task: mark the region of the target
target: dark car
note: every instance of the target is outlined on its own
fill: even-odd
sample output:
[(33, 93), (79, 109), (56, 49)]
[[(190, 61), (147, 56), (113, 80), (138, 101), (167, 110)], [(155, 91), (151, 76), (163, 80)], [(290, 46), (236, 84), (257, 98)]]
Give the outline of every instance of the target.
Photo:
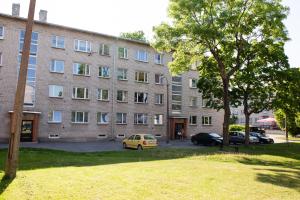
[[(229, 143), (236, 144), (244, 144), (245, 142), (245, 134), (244, 132), (236, 131), (230, 131), (229, 134)], [(259, 139), (256, 137), (250, 135), (249, 138), (249, 142), (253, 144), (259, 143)]]
[(273, 144), (274, 142), (274, 140), (273, 139), (262, 134), (257, 132), (250, 132), (250, 136), (253, 136), (258, 138), (260, 143), (267, 144)]
[(205, 145), (209, 145), (213, 146), (222, 144), (223, 140), (223, 139), (219, 134), (215, 133), (199, 133), (197, 134), (192, 136), (191, 138), (191, 142), (195, 145), (201, 144)]
[(265, 134), (265, 130), (262, 129), (262, 128), (255, 126), (250, 126), (250, 132), (254, 132), (258, 133)]

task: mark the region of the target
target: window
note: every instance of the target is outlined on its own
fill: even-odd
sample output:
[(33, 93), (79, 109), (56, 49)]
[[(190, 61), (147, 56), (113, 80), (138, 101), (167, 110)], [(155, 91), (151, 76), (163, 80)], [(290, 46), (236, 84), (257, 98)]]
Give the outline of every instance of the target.
[(163, 85), (161, 84), (163, 84), (163, 80), (164, 76), (161, 74), (155, 74), (155, 84)]
[(110, 55), (110, 47), (106, 44), (100, 44), (99, 50), (99, 54), (101, 55), (108, 56)]
[(98, 89), (97, 92), (97, 100), (104, 101), (109, 101), (109, 90), (105, 89)]
[(161, 94), (155, 94), (155, 104), (157, 104), (162, 105), (163, 103), (163, 96), (165, 95)]
[(65, 41), (63, 36), (52, 36), (52, 47), (57, 48), (59, 48), (64, 49), (65, 47)]
[(134, 102), (137, 103), (144, 103), (144, 104), (148, 103), (148, 93), (136, 92), (135, 91), (135, 95)]
[(118, 50), (118, 54), (119, 58), (126, 59), (128, 59), (128, 49), (123, 47), (119, 47)]
[(155, 64), (157, 64), (162, 65), (163, 63), (163, 54), (156, 53), (154, 56), (154, 60)]
[(189, 79), (189, 84), (190, 88), (197, 88), (197, 80), (195, 79)]
[(64, 73), (64, 61), (60, 60), (53, 60), (51, 61), (50, 72), (63, 73)]
[(181, 113), (182, 107), (182, 77), (180, 76), (173, 76), (172, 79), (172, 113)]
[(126, 117), (127, 119), (127, 114), (125, 113), (116, 113), (116, 124), (126, 124), (127, 122)]
[(127, 75), (128, 70), (123, 68), (118, 68), (117, 71), (117, 79), (120, 80), (128, 80)]
[(4, 39), (4, 26), (0, 26), (0, 39)]
[(2, 52), (0, 52), (0, 66), (2, 66)]
[[(32, 32), (31, 42), (30, 51), (30, 55), (35, 55), (37, 54), (38, 46), (38, 33), (36, 32)], [(25, 30), (21, 30), (20, 32), (19, 49), (20, 54), (23, 51), (23, 47), (25, 35)]]
[(71, 116), (71, 122), (74, 123), (88, 123), (89, 121), (89, 115), (88, 117), (89, 113), (88, 112), (72, 111)]
[(74, 42), (74, 45), (75, 51), (85, 52), (89, 53), (87, 52), (91, 52), (91, 43), (89, 41), (83, 40), (77, 40), (77, 38)]
[(99, 72), (98, 76), (102, 78), (109, 78), (110, 76), (110, 68), (106, 66), (100, 66), (99, 68)]
[(90, 74), (90, 66), (88, 64), (80, 63), (74, 63), (73, 66), (73, 73), (74, 75), (78, 75), (89, 76)]
[(109, 120), (109, 118), (108, 113), (98, 112), (97, 115), (97, 123), (100, 124), (108, 124)]
[(119, 90), (117, 92), (117, 101), (122, 102), (127, 102), (128, 100), (128, 92), (127, 91)]
[(197, 123), (197, 116), (190, 116), (189, 120), (189, 124), (192, 125), (196, 125)]
[(49, 85), (49, 97), (63, 97), (63, 86), (53, 85)]
[(197, 107), (197, 97), (190, 97), (190, 106), (195, 107)]
[(135, 72), (135, 81), (144, 83), (148, 83), (148, 73), (146, 72)]
[(211, 105), (211, 103), (209, 103), (209, 99), (202, 99), (202, 107), (204, 108), (212, 106)]
[(88, 93), (88, 88), (84, 88), (74, 87), (73, 89), (72, 98), (75, 99), (87, 99), (89, 98)]
[(202, 116), (202, 125), (212, 125), (212, 117), (210, 116)]
[(155, 114), (154, 117), (154, 125), (162, 125), (163, 123), (163, 115), (161, 114)]
[(138, 50), (136, 53), (136, 60), (143, 62), (148, 62), (148, 53), (144, 50)]
[(146, 126), (147, 122), (147, 118), (148, 118), (147, 114), (141, 113), (135, 113), (134, 116), (134, 124), (145, 124)]
[(51, 123), (61, 123), (62, 121), (62, 112), (60, 111), (49, 111), (48, 114), (48, 122)]

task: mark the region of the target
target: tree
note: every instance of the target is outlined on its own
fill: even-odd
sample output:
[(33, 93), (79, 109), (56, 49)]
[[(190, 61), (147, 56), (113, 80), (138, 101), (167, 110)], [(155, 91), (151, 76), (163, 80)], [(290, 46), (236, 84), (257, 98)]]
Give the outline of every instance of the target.
[(153, 29), (155, 32), (153, 46), (159, 51), (173, 52), (174, 60), (168, 64), (173, 74), (180, 73), (189, 70), (191, 65), (196, 64), (199, 75), (198, 87), (204, 98), (208, 98), (213, 108), (220, 109), (224, 109), (223, 136), (225, 145), (228, 145), (229, 141), (228, 135), (230, 112), (230, 92), (232, 88), (230, 80), (233, 79), (237, 72), (241, 71), (252, 51), (261, 51), (260, 47), (267, 42), (272, 43), (283, 43), (287, 40), (286, 31), (282, 20), (286, 18), (288, 9), (280, 4), (281, 0), (239, 0), (233, 1), (211, 0), (170, 0), (169, 10), (169, 15), (172, 20), (172, 24), (163, 23)]
[(127, 39), (136, 40), (140, 41), (147, 42), (147, 40), (143, 31), (139, 30), (140, 31), (130, 32), (125, 32), (120, 34), (120, 37), (123, 38)]

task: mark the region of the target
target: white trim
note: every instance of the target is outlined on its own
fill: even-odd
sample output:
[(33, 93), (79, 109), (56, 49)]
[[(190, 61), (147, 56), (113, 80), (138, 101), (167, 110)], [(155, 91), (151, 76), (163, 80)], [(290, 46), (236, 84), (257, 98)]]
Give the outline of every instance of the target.
[(5, 28), (2, 24), (0, 27), (2, 27), (2, 35), (0, 35), (0, 39), (3, 40), (5, 36)]

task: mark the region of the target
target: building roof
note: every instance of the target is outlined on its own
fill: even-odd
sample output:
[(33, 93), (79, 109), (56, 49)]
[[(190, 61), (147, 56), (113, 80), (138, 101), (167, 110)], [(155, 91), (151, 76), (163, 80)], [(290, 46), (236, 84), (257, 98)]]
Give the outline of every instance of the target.
[[(62, 29), (79, 32), (97, 36), (107, 37), (112, 39), (119, 40), (136, 43), (144, 45), (150, 46), (150, 43), (142, 41), (130, 39), (127, 39), (119, 37), (101, 33), (75, 28), (62, 25), (55, 24), (46, 22), (42, 22), (37, 20), (34, 20), (34, 24), (36, 24), (53, 27), (57, 28)], [(13, 20), (17, 20), (25, 22), (27, 21), (27, 18), (19, 17), (6, 14), (0, 13), (0, 17), (8, 18)]]

